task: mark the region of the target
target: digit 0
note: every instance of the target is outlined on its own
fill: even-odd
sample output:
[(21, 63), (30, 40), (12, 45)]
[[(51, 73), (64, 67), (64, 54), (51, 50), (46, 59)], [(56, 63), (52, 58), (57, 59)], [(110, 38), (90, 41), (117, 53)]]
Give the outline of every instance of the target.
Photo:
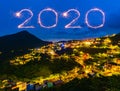
[[(52, 28), (57, 26), (58, 20), (58, 16), (57, 12), (53, 9), (49, 8), (45, 9), (43, 9), (38, 15), (38, 23), (39, 23), (41, 27), (46, 28)], [(56, 18), (55, 22), (56, 23), (51, 26), (46, 26), (42, 23), (41, 18), (42, 13), (46, 11), (53, 12), (54, 13), (56, 17), (54, 18)]]
[[(86, 14), (85, 19), (85, 21), (88, 27), (98, 29), (96, 28), (100, 28), (104, 26), (105, 20), (105, 14), (101, 9), (95, 8), (94, 9), (90, 9)], [(102, 19), (102, 23), (98, 26), (94, 26), (90, 25), (88, 18), (89, 14), (93, 12), (94, 11), (95, 12), (96, 11), (101, 13), (103, 17)]]

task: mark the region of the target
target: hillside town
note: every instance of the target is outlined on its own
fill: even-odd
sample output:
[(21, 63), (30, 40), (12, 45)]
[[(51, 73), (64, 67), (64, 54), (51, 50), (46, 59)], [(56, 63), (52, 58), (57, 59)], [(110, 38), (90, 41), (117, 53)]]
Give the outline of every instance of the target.
[[(80, 79), (87, 78), (92, 78), (96, 77), (98, 78), (102, 76), (107, 77), (115, 76), (119, 76), (120, 74), (120, 40), (116, 38), (117, 35), (113, 34), (113, 35), (100, 38), (90, 39), (84, 40), (78, 41), (80, 40), (67, 41), (63, 41), (59, 42), (51, 43), (45, 46), (29, 49), (28, 48), (29, 52), (19, 56), (15, 56), (15, 57), (9, 60), (10, 68), (11, 66), (10, 70), (14, 70), (13, 74), (12, 72), (8, 75), (0, 75), (0, 88), (3, 89), (8, 89), (4, 91), (47, 91), (49, 90), (44, 90), (54, 87), (59, 87), (75, 79), (76, 78)], [(14, 55), (15, 51), (16, 50), (11, 50), (11, 54), (13, 53)], [(0, 52), (0, 55), (2, 55), (2, 52)], [(55, 90), (51, 90), (49, 91), (53, 91)], [(109, 90), (111, 91), (113, 91), (114, 90)], [(108, 90), (104, 90), (107, 91), (109, 91)]]

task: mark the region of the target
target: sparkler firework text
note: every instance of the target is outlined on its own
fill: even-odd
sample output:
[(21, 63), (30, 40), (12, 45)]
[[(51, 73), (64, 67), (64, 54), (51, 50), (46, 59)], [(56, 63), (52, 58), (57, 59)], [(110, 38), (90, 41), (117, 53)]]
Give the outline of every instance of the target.
[[(58, 12), (55, 12), (57, 11), (51, 8), (47, 8), (42, 10), (41, 10), (39, 14), (38, 15), (38, 24), (43, 28), (48, 28), (48, 29), (52, 28), (57, 27), (59, 20), (58, 21), (59, 17), (59, 16)], [(84, 21), (89, 28), (93, 28), (95, 29), (103, 27), (105, 23), (105, 14), (101, 9), (97, 8), (93, 8), (93, 9), (88, 10), (86, 14), (85, 15), (85, 21)], [(75, 24), (77, 22), (80, 17), (80, 11), (76, 9), (70, 9), (62, 13), (62, 17), (67, 18), (70, 12), (72, 12), (76, 14), (77, 15), (76, 18), (75, 18), (69, 23), (65, 25), (65, 28), (79, 28), (77, 29), (82, 28), (80, 25), (72, 25)], [(33, 25), (29, 26), (27, 26), (27, 23), (29, 23), (31, 19), (32, 19), (34, 14), (33, 13), (30, 9), (23, 9), (15, 13), (15, 16), (18, 18), (20, 18), (24, 12), (25, 12), (29, 13), (30, 17), (25, 20), (24, 21), (24, 22), (18, 25), (18, 28), (35, 28)], [(42, 22), (41, 17), (42, 14), (46, 12), (52, 12), (55, 16), (55, 20), (54, 24), (49, 26), (50, 25), (46, 25)], [(98, 25), (94, 25), (90, 24), (89, 19), (89, 14), (92, 13), (96, 13), (94, 12), (99, 12), (102, 16), (102, 20), (101, 24)]]

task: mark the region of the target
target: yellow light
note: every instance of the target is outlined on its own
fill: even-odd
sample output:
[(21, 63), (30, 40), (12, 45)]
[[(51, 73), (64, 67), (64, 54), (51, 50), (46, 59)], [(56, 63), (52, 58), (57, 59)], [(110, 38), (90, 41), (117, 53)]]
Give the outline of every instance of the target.
[(87, 42), (89, 41), (85, 42), (86, 45), (91, 45), (91, 42)]

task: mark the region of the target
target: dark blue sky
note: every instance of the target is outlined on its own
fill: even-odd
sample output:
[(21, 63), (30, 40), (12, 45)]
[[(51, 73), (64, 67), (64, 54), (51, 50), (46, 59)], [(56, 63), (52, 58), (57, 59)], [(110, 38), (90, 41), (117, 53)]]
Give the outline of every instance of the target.
[[(19, 32), (23, 30), (27, 30), (31, 33), (35, 35), (41, 39), (46, 40), (52, 40), (75, 39), (81, 39), (95, 37), (103, 36), (107, 34), (118, 33), (120, 32), (120, 0), (2, 0), (0, 3), (0, 12), (1, 10), (0, 17), (0, 36), (8, 35), (9, 34), (13, 34)], [(46, 8), (53, 8), (58, 14), (59, 15), (57, 27), (49, 29), (41, 28), (39, 25), (37, 20), (39, 12)], [(88, 27), (85, 23), (85, 15), (88, 10), (92, 9), (93, 8), (99, 8), (105, 12), (106, 20), (105, 18), (105, 23), (104, 27), (97, 29), (93, 29)], [(25, 11), (23, 18), (18, 18), (14, 16), (15, 12), (22, 10), (24, 8), (32, 10), (34, 14), (34, 16), (31, 21), (28, 25), (33, 25), (37, 28), (31, 29), (18, 29), (17, 26), (24, 21), (27, 17)], [(73, 8), (79, 10), (81, 14), (81, 16), (77, 22), (74, 24), (79, 25), (83, 28), (79, 29), (66, 29), (63, 27), (67, 24), (75, 17), (74, 12), (71, 12), (68, 18), (63, 18), (61, 15), (61, 13), (68, 10)], [(54, 16), (55, 15), (49, 15), (50, 13), (48, 14), (44, 14), (42, 19), (44, 18), (46, 19), (45, 21), (43, 20), (44, 23), (50, 25), (48, 24), (53, 24), (55, 19)], [(102, 14), (96, 13), (96, 17), (95, 19), (94, 14), (89, 17), (89, 21), (95, 21), (91, 23), (93, 24), (99, 24), (102, 18), (101, 15)], [(46, 23), (47, 18), (48, 20)]]

